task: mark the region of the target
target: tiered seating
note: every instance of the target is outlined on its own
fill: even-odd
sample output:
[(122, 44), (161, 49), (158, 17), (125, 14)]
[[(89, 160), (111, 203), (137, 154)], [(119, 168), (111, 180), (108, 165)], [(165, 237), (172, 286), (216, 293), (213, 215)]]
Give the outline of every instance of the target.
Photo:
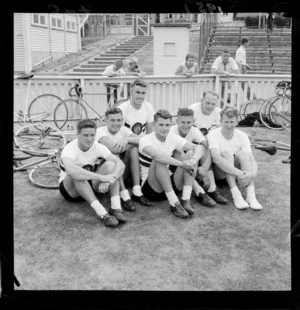
[(153, 40), (153, 36), (137, 36), (123, 42), (123, 43), (119, 44), (105, 52), (87, 61), (72, 69), (68, 73), (77, 73), (88, 75), (96, 74), (100, 74), (104, 71), (106, 67), (112, 64), (117, 60), (120, 59), (124, 60)]
[(209, 42), (206, 53), (206, 58), (210, 59), (206, 65), (204, 73), (211, 73), (211, 66), (215, 58), (221, 55), (223, 49), (225, 48), (229, 49), (233, 58), (235, 58), (235, 54), (240, 42), (241, 38), (245, 37), (249, 37), (250, 44), (246, 51), (247, 63), (251, 66), (251, 70), (247, 70), (249, 74), (291, 74), (291, 30), (286, 28), (278, 29), (275, 28), (272, 33), (269, 34), (265, 29), (248, 29), (245, 27), (238, 27), (234, 28), (218, 28), (214, 29)]

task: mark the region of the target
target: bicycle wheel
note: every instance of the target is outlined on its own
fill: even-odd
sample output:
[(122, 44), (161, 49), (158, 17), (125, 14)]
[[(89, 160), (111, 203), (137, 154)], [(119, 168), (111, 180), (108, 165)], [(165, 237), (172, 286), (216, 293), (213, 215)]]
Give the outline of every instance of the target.
[(61, 131), (56, 128), (42, 124), (32, 124), (19, 128), (14, 135), (14, 142), (17, 147), (24, 152), (31, 155), (36, 156), (46, 156), (54, 152), (54, 150), (60, 149), (64, 147), (66, 143), (66, 137)]
[[(88, 114), (86, 109), (82, 103), (81, 102), (74, 99), (65, 99), (64, 102), (67, 108), (68, 112), (68, 118), (67, 120), (61, 128), (64, 127), (65, 130), (76, 130), (77, 126), (77, 122), (83, 119), (87, 119), (88, 118)], [(57, 105), (54, 112), (54, 120), (57, 121), (57, 119), (63, 112), (64, 114), (64, 109), (63, 105)]]
[(29, 171), (28, 175), (30, 182), (36, 186), (43, 188), (52, 189), (57, 189), (59, 188), (59, 184), (60, 170), (58, 162), (57, 162), (55, 157), (53, 157), (53, 158), (39, 164), (34, 168)]
[(288, 98), (283, 96), (283, 97), (275, 99), (272, 104), (271, 104), (269, 113), (271, 121), (280, 127), (277, 129), (285, 129), (289, 131), (290, 131), (291, 121), (291, 100)]
[(55, 126), (54, 117), (54, 112), (57, 105), (61, 106), (60, 110), (61, 114), (61, 117), (58, 128), (62, 128), (67, 121), (68, 115), (68, 111), (67, 107), (62, 99), (55, 95), (49, 94), (44, 94), (35, 98), (30, 104), (28, 110), (28, 116), (31, 123), (38, 123), (43, 122), (51, 126)]
[(261, 121), (264, 126), (270, 129), (281, 129), (279, 125), (272, 122), (271, 118), (270, 117), (270, 108), (273, 102), (279, 98), (281, 97), (279, 96), (275, 96), (271, 98), (270, 98), (263, 103), (259, 112), (259, 116)]

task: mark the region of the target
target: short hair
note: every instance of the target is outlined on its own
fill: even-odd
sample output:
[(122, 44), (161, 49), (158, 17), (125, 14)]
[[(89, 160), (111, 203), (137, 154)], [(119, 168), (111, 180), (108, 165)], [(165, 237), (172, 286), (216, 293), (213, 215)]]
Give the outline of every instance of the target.
[(241, 44), (245, 44), (245, 43), (249, 42), (249, 39), (245, 37), (241, 39)]
[(184, 116), (192, 116), (193, 118), (194, 114), (194, 111), (192, 109), (186, 108), (179, 108), (177, 113), (177, 117)]
[(82, 119), (84, 120), (80, 120), (77, 124), (77, 132), (80, 133), (82, 129), (87, 128), (95, 128), (96, 131), (97, 127), (96, 123), (92, 120), (86, 119)]
[(131, 57), (130, 59), (129, 57), (128, 63), (138, 63), (138, 59), (135, 57)]
[(140, 86), (146, 88), (147, 86), (147, 84), (141, 79), (136, 79), (136, 80), (132, 82), (134, 83), (131, 83), (130, 87), (133, 88), (135, 86)]
[(154, 115), (154, 121), (155, 123), (158, 119), (159, 118), (168, 119), (172, 120), (172, 116), (167, 110), (161, 109), (157, 111)]
[(123, 61), (119, 59), (120, 60), (116, 60), (115, 63), (115, 65), (119, 65), (123, 66)]
[(219, 96), (217, 92), (213, 91), (207, 91), (203, 93), (203, 100), (207, 94), (212, 94), (212, 95), (217, 97), (218, 100), (219, 98)]
[(116, 114), (120, 114), (123, 115), (123, 113), (121, 109), (117, 107), (112, 107), (108, 109), (107, 109), (105, 113), (105, 116), (108, 117), (108, 115)]
[(239, 113), (238, 109), (231, 105), (227, 105), (221, 110), (220, 115), (221, 120), (223, 117), (223, 115), (225, 115), (229, 118), (237, 117), (238, 118)]
[(195, 56), (192, 54), (187, 54), (185, 58), (185, 59), (187, 62), (189, 58), (191, 58), (195, 59)]
[(225, 48), (223, 51), (223, 53), (227, 53), (230, 54), (230, 53), (229, 49)]

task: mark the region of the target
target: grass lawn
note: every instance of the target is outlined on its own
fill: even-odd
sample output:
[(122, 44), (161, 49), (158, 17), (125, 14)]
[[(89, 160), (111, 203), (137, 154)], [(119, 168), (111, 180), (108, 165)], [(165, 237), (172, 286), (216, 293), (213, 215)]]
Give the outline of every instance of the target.
[[(283, 164), (281, 160), (287, 158), (288, 152), (278, 151), (273, 157), (259, 150), (253, 150), (259, 166), (259, 173), (256, 184), (257, 197), (263, 208), (260, 212), (249, 209), (243, 211), (236, 209), (226, 188), (221, 188), (221, 192), (230, 200), (228, 204), (209, 209), (197, 203), (193, 196), (192, 201), (195, 205), (195, 214), (187, 219), (178, 219), (171, 213), (167, 202), (160, 203), (151, 208), (139, 206), (136, 213), (126, 212), (128, 222), (114, 229), (108, 228), (101, 223), (87, 203), (72, 204), (64, 200), (58, 190), (49, 190), (37, 188), (30, 184), (26, 172), (14, 173), (14, 272), (21, 285), (17, 290), (149, 290), (227, 291), (291, 290), (290, 225), (290, 164)], [(274, 131), (264, 128), (239, 128), (248, 132), (253, 130), (257, 131), (257, 137), (266, 137), (289, 143), (291, 139), (287, 131)], [(104, 196), (103, 205), (109, 207), (109, 198)]]

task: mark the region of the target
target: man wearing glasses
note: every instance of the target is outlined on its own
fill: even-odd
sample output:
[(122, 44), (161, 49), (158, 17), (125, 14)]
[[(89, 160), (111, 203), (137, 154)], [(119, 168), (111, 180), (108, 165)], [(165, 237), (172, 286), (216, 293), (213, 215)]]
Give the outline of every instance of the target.
[[(254, 181), (257, 175), (258, 168), (251, 149), (251, 145), (247, 134), (235, 128), (238, 122), (238, 110), (230, 106), (226, 106), (221, 112), (221, 127), (210, 132), (207, 136), (209, 147), (213, 162), (214, 173), (217, 180), (226, 180), (229, 185), (235, 207), (239, 209), (245, 209), (249, 207), (255, 210), (260, 210), (262, 207), (257, 200), (255, 194)], [(241, 193), (237, 186), (237, 182), (241, 185), (239, 186), (246, 188), (246, 200), (243, 198)]]
[[(186, 218), (194, 213), (194, 209), (190, 203), (190, 199), (192, 187), (197, 169), (198, 162), (203, 154), (202, 148), (198, 145), (194, 144), (179, 136), (169, 132), (172, 124), (172, 116), (167, 110), (158, 110), (154, 115), (154, 131), (140, 139), (139, 146), (139, 157), (141, 166), (142, 192), (147, 199), (154, 201), (161, 201), (168, 199), (172, 213), (176, 216), (182, 218)], [(188, 152), (179, 160), (172, 157), (175, 150), (180, 152), (185, 149)], [(173, 175), (169, 168), (169, 164), (177, 167)], [(176, 196), (182, 192), (181, 201)]]

